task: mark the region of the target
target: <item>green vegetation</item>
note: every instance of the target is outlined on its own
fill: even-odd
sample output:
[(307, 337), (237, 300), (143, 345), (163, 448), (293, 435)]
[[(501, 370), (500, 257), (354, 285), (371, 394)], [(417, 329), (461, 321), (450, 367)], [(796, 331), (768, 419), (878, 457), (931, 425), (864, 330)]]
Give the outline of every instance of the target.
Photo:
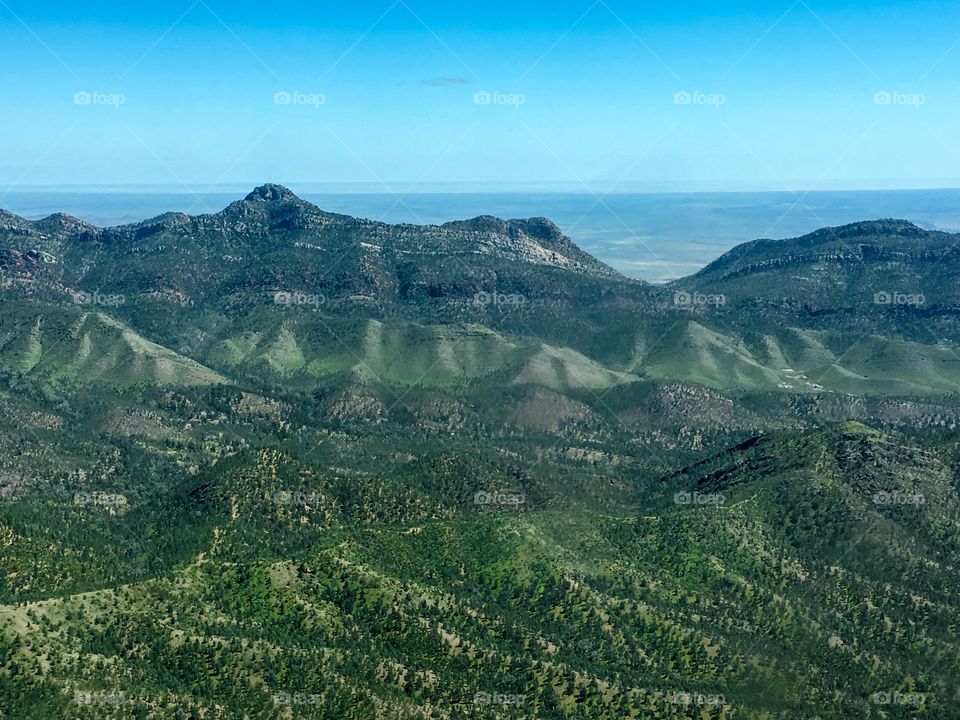
[[(960, 718), (960, 440), (960, 376), (951, 237), (891, 221), (859, 224), (789, 241), (757, 241), (730, 252), (699, 274), (664, 288), (627, 280), (579, 250), (548, 221), (483, 218), (436, 227), (390, 226), (327, 213), (268, 185), (213, 216), (167, 215), (132, 226), (100, 229), (81, 223), (9, 220), (0, 235), (0, 718), (740, 718)], [(874, 291), (910, 292), (920, 283), (924, 307), (874, 304)]]

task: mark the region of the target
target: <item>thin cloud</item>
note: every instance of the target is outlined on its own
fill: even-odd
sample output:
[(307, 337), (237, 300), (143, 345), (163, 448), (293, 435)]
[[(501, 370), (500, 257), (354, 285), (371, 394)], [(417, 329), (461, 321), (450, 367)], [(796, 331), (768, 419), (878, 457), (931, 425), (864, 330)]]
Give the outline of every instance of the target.
[(456, 85), (460, 85), (468, 83), (469, 81), (459, 76), (455, 76), (451, 77), (437, 77), (425, 80), (422, 81), (422, 84), (438, 87), (444, 87)]

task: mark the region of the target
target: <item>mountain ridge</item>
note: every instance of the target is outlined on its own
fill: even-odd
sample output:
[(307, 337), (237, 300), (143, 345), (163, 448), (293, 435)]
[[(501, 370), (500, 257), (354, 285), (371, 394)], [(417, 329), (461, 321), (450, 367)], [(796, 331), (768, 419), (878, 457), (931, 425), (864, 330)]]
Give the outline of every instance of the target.
[[(471, 235), (479, 251), (491, 244), (528, 261), (553, 262), (601, 276), (629, 280), (581, 248), (550, 219), (542, 217), (504, 219), (488, 215), (433, 224), (388, 223), (325, 211), (277, 183), (264, 183), (217, 212), (192, 215), (180, 212), (168, 212), (140, 221), (100, 227), (64, 213), (55, 213), (37, 220), (29, 220), (6, 210), (0, 210), (0, 231), (21, 234), (46, 241), (128, 243), (168, 232), (213, 233), (243, 237), (317, 232), (355, 235), (352, 245), (362, 244), (361, 233), (376, 238), (386, 236), (402, 243), (412, 231), (422, 235)], [(855, 222), (819, 229), (797, 237), (779, 239), (759, 238), (745, 241), (726, 251), (693, 274), (665, 283), (668, 287), (724, 281), (765, 271), (778, 265), (867, 259), (874, 261), (900, 257), (908, 250), (917, 256), (917, 241), (957, 242), (960, 238), (947, 232), (924, 229), (907, 220), (890, 218)], [(931, 252), (949, 253), (950, 248), (940, 248)], [(825, 252), (813, 252), (820, 246)]]
[(758, 238), (740, 243), (716, 258), (690, 277), (695, 277), (723, 267), (731, 260), (739, 260), (755, 250), (787, 248), (792, 244), (800, 246), (807, 245), (811, 246), (823, 241), (834, 240), (840, 238), (854, 238), (867, 235), (870, 230), (893, 230), (895, 235), (912, 236), (919, 236), (928, 232), (908, 220), (898, 219), (880, 219), (876, 220), (858, 221), (837, 226), (820, 228), (800, 236), (779, 239), (769, 238)]
[(321, 246), (325, 243), (336, 253), (369, 251), (377, 247), (396, 256), (413, 253), (496, 254), (530, 264), (553, 266), (590, 275), (628, 280), (624, 276), (582, 250), (553, 223), (543, 217), (505, 220), (487, 216), (435, 225), (392, 224), (328, 212), (301, 198), (284, 186), (269, 183), (260, 186), (217, 212), (197, 215), (169, 212), (134, 223), (100, 227), (60, 213), (33, 221), (5, 212), (0, 216), (0, 230), (27, 240), (31, 238), (48, 244), (59, 243), (62, 250), (76, 244), (129, 245), (170, 234), (181, 234), (192, 240), (196, 235), (228, 242), (248, 243), (256, 239), (287, 240)]

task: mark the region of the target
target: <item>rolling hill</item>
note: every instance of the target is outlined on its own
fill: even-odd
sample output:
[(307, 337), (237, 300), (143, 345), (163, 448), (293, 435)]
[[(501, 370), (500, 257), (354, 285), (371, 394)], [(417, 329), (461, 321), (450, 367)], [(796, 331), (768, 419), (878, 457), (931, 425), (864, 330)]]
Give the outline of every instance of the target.
[(661, 287), (627, 279), (582, 251), (545, 218), (506, 220), (485, 216), (436, 226), (392, 225), (325, 212), (277, 185), (264, 185), (215, 214), (168, 214), (130, 225), (102, 229), (61, 214), (33, 222), (0, 212), (0, 718), (149, 718), (824, 718), (958, 717), (960, 557), (960, 366), (955, 244), (960, 238), (888, 219), (829, 229), (791, 240), (758, 240), (739, 246), (692, 276)]

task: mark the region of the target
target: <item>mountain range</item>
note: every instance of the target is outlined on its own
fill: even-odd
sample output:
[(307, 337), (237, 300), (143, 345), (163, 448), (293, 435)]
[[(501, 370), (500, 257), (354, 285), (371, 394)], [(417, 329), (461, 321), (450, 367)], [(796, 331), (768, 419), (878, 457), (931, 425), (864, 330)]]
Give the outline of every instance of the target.
[(166, 214), (131, 225), (101, 228), (60, 213), (34, 222), (0, 211), (0, 706), (10, 718), (246, 717), (253, 718), (827, 718), (958, 717), (960, 542), (960, 324), (960, 235), (928, 231), (900, 219), (862, 222), (784, 240), (760, 239), (737, 246), (693, 275), (661, 286), (627, 278), (586, 253), (547, 218), (504, 220), (487, 216), (439, 225), (392, 225), (325, 212), (278, 185), (264, 185), (213, 215)]

